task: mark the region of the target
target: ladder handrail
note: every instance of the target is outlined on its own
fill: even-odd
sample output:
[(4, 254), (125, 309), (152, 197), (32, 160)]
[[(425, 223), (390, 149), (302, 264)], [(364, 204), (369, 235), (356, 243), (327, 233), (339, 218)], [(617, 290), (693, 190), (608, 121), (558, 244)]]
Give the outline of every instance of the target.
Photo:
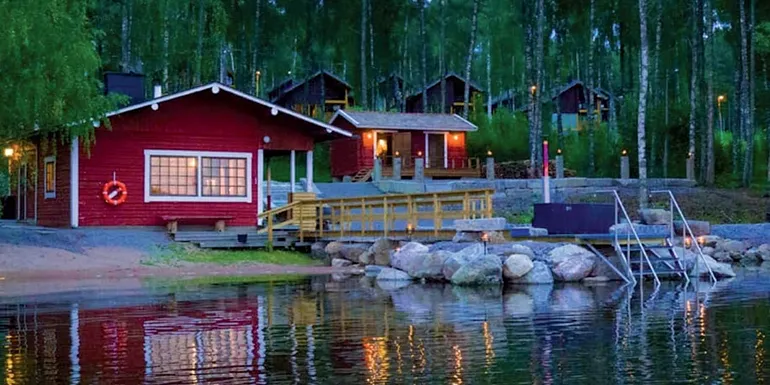
[[(650, 194), (667, 194), (672, 205), (677, 211), (682, 220), (685, 231), (688, 233), (691, 240), (691, 244), (694, 244), (697, 252), (697, 255), (706, 267), (709, 273), (710, 278), (713, 283), (717, 281), (713, 271), (705, 259), (705, 256), (693, 232), (676, 199), (671, 190), (657, 190), (655, 191), (651, 191)], [(670, 220), (671, 231), (674, 232), (673, 213), (672, 214)], [(683, 249), (684, 247), (684, 238), (683, 240)], [(697, 261), (696, 263), (696, 270), (697, 268)]]
[[(616, 208), (620, 208), (626, 220), (631, 233), (633, 234), (635, 239), (639, 245), (641, 253), (650, 269), (653, 275), (656, 285), (660, 285), (660, 280), (646, 252), (644, 244), (635, 229), (625, 207), (624, 206), (620, 197), (616, 190), (601, 190), (596, 193), (607, 193), (612, 194), (615, 201)], [(616, 243), (617, 245), (617, 228), (615, 232)], [(640, 263), (640, 274), (642, 268)], [(641, 273), (640, 275), (640, 281), (642, 278)], [(628, 258), (630, 258), (629, 254)]]

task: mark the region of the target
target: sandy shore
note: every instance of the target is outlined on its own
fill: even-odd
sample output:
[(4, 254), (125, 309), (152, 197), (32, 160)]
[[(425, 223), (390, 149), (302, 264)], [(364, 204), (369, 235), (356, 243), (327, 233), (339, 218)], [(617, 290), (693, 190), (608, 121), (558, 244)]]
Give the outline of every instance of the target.
[(124, 247), (100, 247), (86, 248), (79, 252), (49, 247), (4, 244), (0, 244), (0, 296), (32, 295), (71, 291), (99, 289), (123, 290), (141, 287), (143, 281), (147, 278), (157, 277), (187, 279), (201, 277), (293, 274), (314, 275), (352, 272), (351, 270), (326, 266), (292, 266), (261, 264), (245, 264), (227, 265), (188, 263), (183, 262), (170, 266), (154, 266), (141, 263), (148, 257), (148, 252)]

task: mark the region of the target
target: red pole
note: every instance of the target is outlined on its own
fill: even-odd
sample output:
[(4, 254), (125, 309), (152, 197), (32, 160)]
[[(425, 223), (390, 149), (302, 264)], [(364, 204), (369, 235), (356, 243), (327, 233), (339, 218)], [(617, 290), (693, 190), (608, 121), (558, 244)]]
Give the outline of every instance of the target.
[(548, 176), (549, 174), (549, 161), (548, 146), (548, 142), (547, 140), (543, 142), (543, 157), (544, 165), (543, 163), (544, 176)]

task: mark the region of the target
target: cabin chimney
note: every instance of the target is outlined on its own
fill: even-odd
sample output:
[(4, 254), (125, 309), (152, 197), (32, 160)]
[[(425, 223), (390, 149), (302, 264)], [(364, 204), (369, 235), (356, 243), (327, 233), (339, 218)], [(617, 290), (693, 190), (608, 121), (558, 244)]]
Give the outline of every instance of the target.
[(105, 94), (112, 94), (110, 93), (123, 94), (129, 98), (129, 105), (140, 103), (145, 100), (144, 87), (144, 76), (140, 74), (134, 73), (106, 72), (104, 75), (104, 90)]
[(162, 97), (162, 87), (160, 83), (159, 82), (155, 82), (153, 86), (153, 99), (156, 99)]

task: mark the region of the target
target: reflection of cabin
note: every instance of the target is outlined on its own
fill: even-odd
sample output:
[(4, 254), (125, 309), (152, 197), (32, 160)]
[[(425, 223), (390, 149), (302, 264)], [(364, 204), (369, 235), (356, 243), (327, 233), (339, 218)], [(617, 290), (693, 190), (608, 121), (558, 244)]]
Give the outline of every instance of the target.
[[(564, 128), (580, 128), (588, 113), (588, 104), (587, 97), (589, 92), (593, 93), (596, 105), (593, 109), (597, 115), (601, 115), (601, 121), (605, 123), (608, 119), (609, 102), (610, 94), (599, 88), (590, 89), (580, 81), (573, 81), (562, 88), (552, 97), (552, 101), (558, 101), (561, 110), (562, 120), (562, 124)], [(552, 120), (555, 126), (558, 116), (554, 106), (554, 112), (552, 116)]]
[[(464, 105), (464, 95), (465, 79), (454, 73), (450, 73), (445, 76), (446, 82), (446, 97), (443, 112), (441, 106), (441, 83), (440, 79), (430, 84), (426, 88), (426, 92), (421, 92), (408, 97), (406, 101), (406, 112), (424, 112), (422, 106), (422, 99), (426, 93), (428, 98), (427, 105), (430, 112), (439, 112), (462, 113)], [(470, 81), (470, 93), (469, 108), (474, 108), (473, 103), (475, 94), (483, 92), (476, 84)]]
[(319, 107), (323, 105), (324, 120), (328, 120), (336, 110), (345, 108), (353, 103), (348, 94), (352, 88), (349, 84), (340, 78), (326, 71), (320, 71), (300, 82), (293, 79), (287, 79), (268, 93), (271, 102), (276, 104), (313, 117), (319, 117)]
[(405, 99), (404, 88), (404, 79), (400, 76), (394, 73), (383, 79), (378, 84), (378, 92), (379, 96), (377, 108), (379, 110), (392, 111), (403, 111)]
[(456, 177), (479, 177), (480, 171), (478, 160), (468, 158), (466, 148), (466, 134), (477, 129), (475, 125), (456, 115), (448, 114), (437, 114), (345, 111), (339, 110), (331, 120), (330, 124), (353, 132), (355, 136), (342, 140), (331, 141), (332, 176), (336, 178), (356, 175), (373, 168), (375, 158), (379, 158), (383, 165), (382, 174), (386, 177), (391, 176), (394, 157), (402, 160), (402, 177), (413, 177), (415, 159), (423, 159), (425, 166), (425, 176), (449, 178)]

